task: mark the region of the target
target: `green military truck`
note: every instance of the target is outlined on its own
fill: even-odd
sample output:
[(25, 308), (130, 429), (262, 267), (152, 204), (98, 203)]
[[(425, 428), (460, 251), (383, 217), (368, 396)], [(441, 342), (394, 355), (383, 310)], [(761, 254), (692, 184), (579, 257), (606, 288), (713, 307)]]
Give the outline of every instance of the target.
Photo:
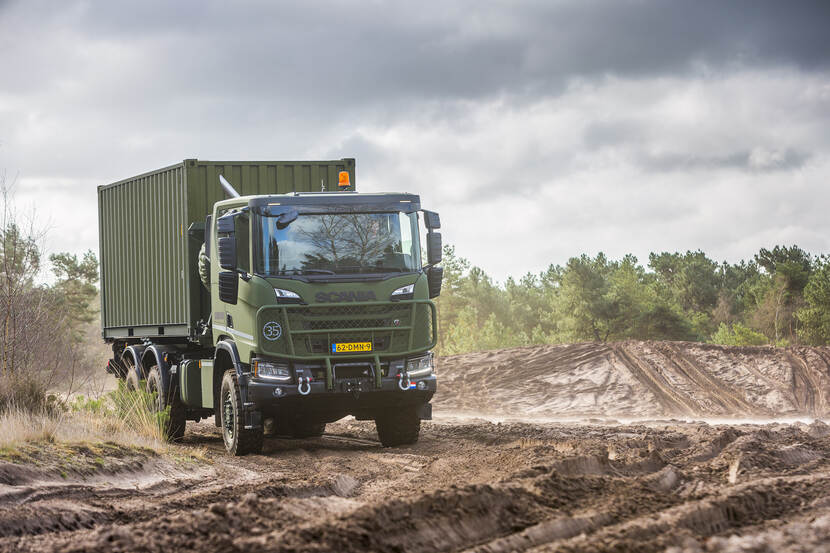
[(431, 419), (431, 399), (436, 389), (431, 350), (437, 342), (436, 308), (430, 299), (439, 295), (442, 281), (440, 221), (437, 213), (422, 210), (417, 194), (355, 192), (355, 159), (301, 162), (219, 162), (192, 159), (99, 188), (102, 335), (114, 351), (106, 369), (133, 388), (144, 388), (155, 395), (158, 409), (169, 409), (168, 438), (180, 439), (187, 421), (213, 416), (230, 454), (239, 455), (261, 451), (266, 422), (277, 434), (298, 437), (321, 436), (327, 424), (348, 415), (375, 421), (379, 439), (386, 447), (416, 442), (422, 419)]

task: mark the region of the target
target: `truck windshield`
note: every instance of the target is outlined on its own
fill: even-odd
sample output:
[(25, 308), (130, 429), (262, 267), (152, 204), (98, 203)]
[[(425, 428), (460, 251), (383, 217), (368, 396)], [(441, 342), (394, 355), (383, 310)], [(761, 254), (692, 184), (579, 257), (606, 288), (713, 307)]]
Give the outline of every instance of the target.
[(420, 250), (417, 213), (385, 213), (302, 214), (284, 229), (277, 228), (277, 218), (257, 216), (254, 228), (256, 273), (268, 275), (334, 274), (359, 273), (413, 272), (420, 269)]

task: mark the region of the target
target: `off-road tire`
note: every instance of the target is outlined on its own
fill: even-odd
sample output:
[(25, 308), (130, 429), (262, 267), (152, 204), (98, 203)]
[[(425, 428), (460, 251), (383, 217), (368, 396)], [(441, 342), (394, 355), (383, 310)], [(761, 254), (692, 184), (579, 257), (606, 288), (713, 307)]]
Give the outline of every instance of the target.
[(139, 378), (138, 372), (135, 366), (127, 362), (127, 372), (125, 378), (125, 382), (127, 389), (133, 391), (137, 391), (142, 389)]
[(178, 390), (171, 384), (170, 389), (166, 393), (162, 393), (162, 379), (160, 370), (157, 365), (153, 365), (150, 369), (146, 383), (146, 391), (153, 396), (155, 402), (151, 407), (156, 413), (165, 410), (169, 404), (170, 410), (168, 419), (163, 430), (166, 439), (170, 441), (179, 441), (184, 436), (186, 425), (186, 406), (183, 404), (178, 396)]
[(378, 413), (375, 419), (376, 427), (379, 439), (384, 447), (391, 447), (416, 443), (419, 436), (421, 420), (417, 411), (416, 406), (406, 406), (399, 408), (388, 408)]
[(235, 370), (231, 369), (224, 373), (221, 385), (219, 407), (223, 440), (227, 451), (234, 456), (241, 456), (250, 453), (260, 453), (262, 449), (264, 436), (262, 428), (245, 430), (244, 425), (244, 416), (242, 410), (241, 394)]

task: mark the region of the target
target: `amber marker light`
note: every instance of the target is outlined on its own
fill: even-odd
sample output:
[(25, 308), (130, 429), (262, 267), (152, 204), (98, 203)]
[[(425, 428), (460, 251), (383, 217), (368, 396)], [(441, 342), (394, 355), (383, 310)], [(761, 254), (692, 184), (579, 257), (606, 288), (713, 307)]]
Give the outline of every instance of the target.
[(339, 174), (339, 180), (338, 184), (340, 188), (345, 188), (350, 186), (350, 179), (348, 171), (340, 171)]

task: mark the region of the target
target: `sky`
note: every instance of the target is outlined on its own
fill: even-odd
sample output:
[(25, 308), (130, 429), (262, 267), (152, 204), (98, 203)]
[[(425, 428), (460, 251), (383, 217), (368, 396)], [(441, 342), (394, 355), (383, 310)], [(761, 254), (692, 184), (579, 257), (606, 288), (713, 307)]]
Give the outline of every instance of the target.
[(645, 264), (651, 251), (703, 250), (716, 261), (748, 259), (762, 247), (794, 243), (816, 254), (830, 251), (830, 1), (588, 0), (392, 2), (160, 1), (0, 1), (0, 174), (14, 184), (17, 207), (36, 210), (38, 223), (48, 228), (47, 250), (78, 253), (98, 247), (96, 187), (185, 159), (357, 159), (357, 190), (420, 193), (423, 207), (440, 212), (444, 242), (500, 281), (566, 262), (569, 257), (602, 251), (614, 258), (631, 252)]

